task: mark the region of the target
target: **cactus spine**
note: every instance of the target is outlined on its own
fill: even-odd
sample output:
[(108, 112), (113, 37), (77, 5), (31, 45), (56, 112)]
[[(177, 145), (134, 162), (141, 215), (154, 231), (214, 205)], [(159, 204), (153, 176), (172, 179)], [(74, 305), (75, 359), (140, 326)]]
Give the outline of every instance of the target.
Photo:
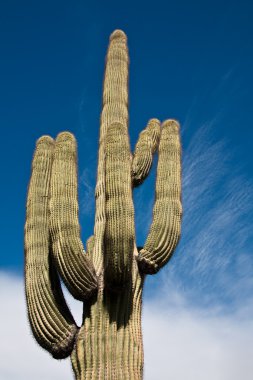
[[(28, 316), (34, 336), (39, 344), (57, 358), (64, 358), (70, 355), (73, 369), (77, 380), (107, 379), (112, 380), (141, 380), (143, 375), (143, 348), (141, 328), (141, 307), (143, 282), (146, 274), (154, 274), (168, 262), (179, 240), (182, 209), (181, 202), (181, 153), (178, 122), (168, 119), (161, 125), (158, 119), (151, 119), (137, 141), (134, 153), (130, 152), (128, 129), (128, 55), (126, 34), (117, 29), (111, 35), (107, 56), (104, 83), (99, 146), (97, 180), (95, 195), (96, 203), (94, 234), (86, 243), (86, 253), (81, 241), (78, 213), (77, 176), (77, 148), (74, 136), (68, 132), (61, 132), (54, 141), (50, 136), (42, 136), (37, 142), (32, 165), (32, 173), (28, 190), (25, 232), (25, 273)], [(153, 219), (148, 236), (143, 248), (136, 247), (132, 193), (134, 187), (140, 185), (146, 178), (151, 167), (153, 155), (158, 149), (158, 160), (155, 202), (153, 212)], [(81, 327), (77, 327), (65, 301), (60, 284), (59, 275), (75, 299), (84, 301), (83, 322)]]

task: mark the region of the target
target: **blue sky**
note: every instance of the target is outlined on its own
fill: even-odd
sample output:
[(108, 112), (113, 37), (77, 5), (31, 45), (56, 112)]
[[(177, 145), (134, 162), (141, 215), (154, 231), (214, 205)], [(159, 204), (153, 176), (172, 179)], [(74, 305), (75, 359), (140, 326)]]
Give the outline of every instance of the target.
[[(216, 326), (215, 331), (223, 332), (223, 324), (235, 331), (243, 321), (245, 330), (238, 330), (238, 338), (245, 348), (246, 331), (253, 331), (251, 322), (253, 315), (253, 164), (252, 148), (253, 50), (252, 46), (253, 28), (253, 4), (249, 1), (191, 1), (163, 2), (159, 0), (155, 2), (73, 1), (16, 1), (0, 2), (0, 120), (2, 140), (1, 157), (3, 183), (0, 189), (2, 201), (0, 273), (3, 284), (15, 283), (22, 288), (23, 262), (23, 229), (25, 217), (25, 201), (35, 140), (45, 133), (54, 137), (61, 131), (70, 129), (77, 137), (79, 154), (80, 214), (83, 241), (92, 234), (94, 215), (94, 189), (96, 178), (99, 124), (105, 55), (110, 33), (118, 27), (127, 33), (130, 56), (130, 135), (132, 148), (149, 118), (156, 117), (160, 119), (175, 118), (181, 122), (183, 153), (183, 202), (184, 212), (182, 238), (174, 256), (165, 269), (155, 276), (148, 278), (144, 294), (144, 327), (152, 322), (152, 301), (166, 317), (161, 323), (166, 326), (171, 323), (170, 315), (180, 316), (190, 331), (193, 327), (189, 320), (201, 323), (212, 316), (203, 331), (209, 331), (207, 326)], [(143, 245), (151, 219), (155, 180), (155, 164), (151, 173), (143, 186), (134, 193), (136, 220), (137, 242)], [(234, 379), (224, 370), (224, 375), (211, 374), (214, 379)], [(216, 347), (223, 347), (222, 343), (210, 333)], [(148, 356), (154, 342), (145, 341)], [(178, 366), (173, 376), (174, 380), (181, 379)], [(179, 321), (174, 330), (180, 332), (182, 326)], [(31, 347), (36, 350), (35, 344), (29, 335)], [(172, 334), (177, 335), (168, 328), (168, 340)], [(252, 352), (253, 348), (249, 343), (247, 353)], [(161, 373), (159, 378), (166, 380), (166, 376)], [(5, 378), (14, 379), (10, 373)]]

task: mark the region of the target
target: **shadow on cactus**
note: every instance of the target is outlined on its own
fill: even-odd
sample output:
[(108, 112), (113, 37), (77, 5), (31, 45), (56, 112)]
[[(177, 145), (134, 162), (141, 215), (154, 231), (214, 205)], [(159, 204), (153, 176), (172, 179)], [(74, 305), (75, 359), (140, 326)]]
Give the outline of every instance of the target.
[[(70, 356), (76, 379), (105, 379), (112, 380), (143, 379), (143, 348), (141, 326), (142, 289), (145, 275), (157, 273), (169, 260), (179, 240), (182, 209), (181, 202), (181, 152), (178, 122), (166, 119), (162, 124), (156, 119), (151, 119), (140, 134), (133, 155), (130, 150), (128, 130), (128, 54), (126, 34), (118, 29), (112, 33), (107, 54), (104, 83), (99, 145), (97, 179), (95, 194), (96, 204), (94, 235), (87, 240), (85, 252), (81, 239), (78, 215), (77, 172), (77, 150), (75, 137), (69, 132), (61, 132), (55, 140), (48, 136), (42, 136), (37, 142), (33, 160), (27, 200), (25, 232), (25, 271), (27, 307), (30, 324), (36, 341), (58, 359)], [(157, 150), (158, 156), (155, 203), (153, 210), (153, 219), (144, 247), (136, 247), (132, 190), (145, 180), (151, 168), (153, 156)], [(59, 276), (73, 296), (84, 303), (82, 327), (77, 326), (66, 303), (61, 289)]]

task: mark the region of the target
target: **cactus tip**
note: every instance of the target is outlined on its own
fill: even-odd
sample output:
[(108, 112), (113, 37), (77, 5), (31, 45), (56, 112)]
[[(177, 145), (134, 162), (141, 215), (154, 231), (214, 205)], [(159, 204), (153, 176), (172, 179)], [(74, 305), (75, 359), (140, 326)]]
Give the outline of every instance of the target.
[(68, 357), (71, 353), (73, 349), (75, 343), (75, 339), (78, 332), (78, 328), (76, 325), (72, 325), (70, 330), (64, 340), (61, 342), (52, 346), (52, 356), (56, 359), (64, 359)]
[(46, 144), (50, 145), (53, 144), (54, 141), (52, 137), (48, 135), (44, 135), (40, 137), (36, 142), (36, 144), (37, 146), (41, 144)]
[(168, 126), (175, 127), (179, 128), (180, 126), (179, 122), (177, 120), (173, 119), (169, 119), (165, 120), (162, 124), (162, 127), (166, 127)]
[(64, 132), (60, 132), (57, 136), (56, 141), (58, 142), (75, 141), (76, 141), (74, 136), (71, 132), (67, 131), (62, 131)]
[(159, 124), (160, 126), (160, 122), (161, 123), (159, 119), (155, 118), (153, 118), (149, 120), (148, 124)]
[(160, 120), (156, 118), (151, 118), (153, 119), (149, 119), (147, 127), (147, 129), (156, 130), (160, 130), (161, 124)]
[(110, 36), (110, 41), (115, 40), (120, 40), (126, 42), (127, 38), (126, 34), (121, 30), (119, 29), (115, 29), (117, 30), (114, 30), (112, 34)]

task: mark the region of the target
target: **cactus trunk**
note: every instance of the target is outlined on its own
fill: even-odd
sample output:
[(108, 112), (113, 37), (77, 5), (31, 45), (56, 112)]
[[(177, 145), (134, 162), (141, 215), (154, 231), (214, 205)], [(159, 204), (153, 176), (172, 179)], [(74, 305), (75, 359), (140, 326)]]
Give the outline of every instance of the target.
[(143, 371), (143, 348), (141, 328), (141, 313), (142, 293), (143, 277), (138, 272), (137, 264), (133, 264), (133, 274), (132, 283), (127, 286), (122, 292), (112, 294), (111, 291), (104, 290), (102, 276), (99, 282), (99, 288), (98, 295), (84, 305), (83, 324), (79, 331), (74, 349), (71, 355), (72, 366), (77, 380), (93, 380), (106, 379), (115, 380), (119, 379), (130, 380), (141, 380)]

